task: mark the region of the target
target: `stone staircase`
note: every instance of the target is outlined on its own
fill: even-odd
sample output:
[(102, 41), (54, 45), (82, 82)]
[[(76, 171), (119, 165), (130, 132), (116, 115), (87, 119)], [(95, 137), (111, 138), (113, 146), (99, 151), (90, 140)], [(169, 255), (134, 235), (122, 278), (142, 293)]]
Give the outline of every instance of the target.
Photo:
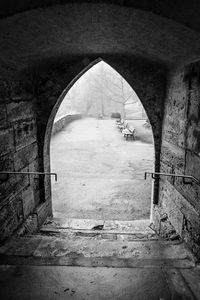
[[(37, 234), (15, 237), (10, 240), (0, 248), (0, 287), (2, 278), (9, 275), (11, 266), (16, 269), (20, 268), (23, 274), (27, 274), (28, 283), (32, 278), (32, 273), (41, 276), (41, 272), (50, 272), (50, 277), (56, 272), (69, 279), (62, 279), (71, 282), (71, 276), (74, 277), (73, 285), (77, 287), (76, 279), (80, 276), (80, 280), (85, 287), (91, 286), (91, 282), (95, 282), (102, 279), (106, 293), (105, 297), (95, 296), (99, 286), (97, 283), (96, 289), (86, 299), (182, 299), (200, 299), (200, 270), (193, 256), (182, 241), (178, 240), (173, 241), (160, 239), (148, 226), (147, 220), (140, 222), (137, 221), (127, 222), (92, 220), (77, 220), (71, 219), (64, 223), (53, 220), (47, 221)], [(135, 296), (120, 296), (115, 295), (109, 298), (110, 288), (114, 291), (119, 283), (122, 282), (121, 290), (118, 291), (119, 295), (129, 281), (130, 284), (129, 289), (134, 289)], [(148, 292), (143, 298), (143, 292), (139, 287), (138, 291), (138, 285), (142, 285), (142, 289), (149, 289), (150, 296), (147, 297)], [(15, 289), (18, 290), (19, 279), (14, 276), (15, 283)], [(76, 298), (72, 291), (69, 298), (73, 296), (76, 299), (82, 299), (81, 294)], [(42, 280), (45, 286), (49, 279), (43, 276)], [(57, 297), (54, 295), (53, 299), (69, 299)], [(103, 277), (98, 278), (102, 271)], [(29, 299), (39, 299), (36, 296)], [(91, 279), (88, 283), (85, 278)], [(97, 279), (92, 281), (92, 276)], [(5, 293), (11, 293), (7, 289)], [(137, 285), (134, 280), (139, 281)], [(84, 276), (80, 275), (84, 272)], [(67, 287), (64, 291), (68, 291)], [(140, 296), (137, 296), (137, 291)]]
[(179, 241), (168, 241), (160, 239), (147, 225), (147, 220), (141, 221), (114, 221), (86, 220), (68, 219), (66, 224), (61, 224), (55, 221), (48, 221), (40, 230), (37, 234), (18, 237), (12, 239), (0, 248), (0, 263), (14, 263), (16, 259), (20, 263), (25, 264), (27, 263), (35, 265), (57, 265), (74, 266), (95, 267), (99, 266), (132, 268), (137, 267), (164, 267), (189, 268), (195, 266), (195, 261), (192, 255), (183, 242)]

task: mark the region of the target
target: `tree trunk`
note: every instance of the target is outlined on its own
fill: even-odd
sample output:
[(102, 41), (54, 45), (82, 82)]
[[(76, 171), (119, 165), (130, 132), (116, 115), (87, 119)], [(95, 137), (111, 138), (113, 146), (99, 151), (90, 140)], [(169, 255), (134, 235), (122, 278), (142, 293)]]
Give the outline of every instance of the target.
[(126, 115), (125, 106), (122, 102), (122, 118), (125, 119), (126, 119)]

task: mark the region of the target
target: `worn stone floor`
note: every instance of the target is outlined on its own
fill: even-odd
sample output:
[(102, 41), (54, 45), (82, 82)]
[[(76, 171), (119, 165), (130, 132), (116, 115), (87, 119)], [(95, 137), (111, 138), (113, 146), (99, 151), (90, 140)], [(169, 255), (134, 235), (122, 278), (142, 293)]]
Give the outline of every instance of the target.
[[(98, 205), (92, 202), (94, 198), (88, 198), (92, 201), (86, 205), (81, 213), (77, 214), (80, 205), (80, 201), (75, 202), (71, 213), (67, 214), (66, 207), (70, 206), (73, 201), (66, 204), (62, 197), (64, 193), (64, 181), (60, 186), (62, 190), (60, 201), (54, 207), (55, 218), (49, 218), (36, 234), (22, 234), (19, 230), (18, 235), (13, 237), (0, 247), (0, 299), (21, 300), (60, 300), (65, 299), (90, 300), (153, 300), (200, 299), (200, 266), (186, 246), (180, 239), (173, 240), (160, 238), (149, 226), (149, 201), (145, 213), (142, 212), (143, 201), (136, 208), (137, 201), (132, 203), (136, 213), (132, 219), (125, 209), (127, 203), (121, 202), (121, 197), (115, 198), (122, 209), (118, 212), (112, 201), (105, 205), (108, 198), (103, 198), (101, 193)], [(79, 183), (84, 189), (87, 185), (86, 178), (90, 181), (95, 172), (92, 165), (89, 172), (83, 172), (85, 162), (80, 161), (81, 173), (79, 173)], [(134, 168), (132, 164), (130, 168), (123, 171), (122, 165), (117, 165), (121, 182), (131, 179)], [(114, 168), (107, 171), (103, 168), (99, 170), (104, 176), (105, 183), (115, 179)], [(70, 160), (62, 164), (62, 157), (58, 155), (61, 168), (63, 164), (64, 179), (67, 163), (70, 171)], [(139, 144), (134, 143), (134, 153), (139, 162), (140, 157)], [(87, 212), (88, 205), (91, 206), (91, 213), (85, 219), (83, 211)], [(142, 166), (142, 172), (151, 163), (147, 160)], [(104, 199), (102, 203), (102, 214), (97, 209), (100, 204), (100, 199)], [(74, 197), (83, 192), (76, 187)], [(117, 139), (122, 137), (118, 131), (114, 128)], [(127, 148), (127, 144), (122, 139), (121, 152), (123, 147)], [(78, 165), (76, 160), (74, 167), (77, 176)], [(103, 162), (98, 157), (97, 161), (101, 167)], [(85, 199), (90, 191), (90, 187), (84, 195)], [(147, 192), (138, 185), (140, 192)], [(144, 149), (143, 155), (148, 152), (148, 147)], [(107, 160), (110, 161), (111, 157), (107, 152)], [(123, 164), (127, 158), (125, 151)], [(111, 210), (105, 214), (108, 208), (110, 204)], [(101, 123), (102, 127), (107, 123)], [(130, 178), (126, 178), (127, 172)]]
[(182, 241), (178, 240), (173, 241), (160, 239), (147, 225), (149, 220), (129, 222), (121, 221), (107, 221), (102, 229), (94, 230), (94, 225), (101, 223), (96, 220), (84, 220), (70, 219), (60, 225), (56, 220), (48, 220), (38, 233), (33, 235), (16, 236), (0, 247), (0, 299), (18, 299), (16, 300), (37, 299), (89, 299), (94, 300), (105, 299), (120, 300), (125, 299), (129, 300), (158, 299), (200, 299), (200, 268), (191, 253)]
[(146, 129), (143, 125), (145, 120), (135, 121), (134, 126), (136, 128), (136, 140), (125, 141), (122, 134), (116, 126), (115, 119), (98, 120), (94, 118), (87, 118), (80, 120), (74, 121), (51, 139), (51, 171), (58, 173), (58, 182), (52, 182), (52, 194), (53, 212), (55, 217), (99, 219), (133, 220), (147, 218), (149, 218), (151, 198), (151, 179), (144, 181), (144, 172), (153, 170), (154, 150), (151, 133), (151, 129)]

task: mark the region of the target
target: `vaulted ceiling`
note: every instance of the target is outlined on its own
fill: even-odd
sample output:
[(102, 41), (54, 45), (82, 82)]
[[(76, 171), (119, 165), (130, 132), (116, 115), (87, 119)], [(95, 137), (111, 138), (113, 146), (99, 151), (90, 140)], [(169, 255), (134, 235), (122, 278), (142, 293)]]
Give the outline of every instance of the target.
[(194, 5), (196, 1), (159, 1), (157, 0), (149, 1), (58, 1), (54, 0), (48, 1), (2, 0), (0, 6), (1, 16), (10, 15), (0, 20), (0, 50), (1, 54), (0, 61), (1, 65), (8, 66), (16, 69), (20, 69), (28, 65), (38, 62), (61, 57), (67, 59), (71, 57), (91, 55), (101, 56), (102, 54), (123, 55), (141, 58), (170, 67), (178, 66), (200, 59), (200, 17), (200, 4), (196, 6)]

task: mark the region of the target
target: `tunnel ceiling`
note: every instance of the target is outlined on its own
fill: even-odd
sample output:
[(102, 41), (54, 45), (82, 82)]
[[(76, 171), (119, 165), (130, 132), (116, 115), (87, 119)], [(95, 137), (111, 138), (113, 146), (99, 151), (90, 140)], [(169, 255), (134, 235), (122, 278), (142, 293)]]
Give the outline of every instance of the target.
[(5, 18), (0, 21), (0, 37), (1, 65), (18, 69), (23, 68), (38, 61), (43, 61), (59, 57), (67, 58), (76, 56), (93, 55), (101, 56), (103, 54), (130, 55), (135, 57), (139, 57), (171, 67), (175, 65), (179, 65), (196, 60), (200, 58), (200, 33), (197, 32), (181, 24), (148, 12), (117, 5), (79, 3), (75, 5), (71, 4), (51, 6), (31, 10)]
[(187, 26), (200, 31), (200, 17), (199, 19), (200, 11), (200, 3), (196, 0), (161, 0), (80, 0), (31, 0), (0, 0), (0, 18), (7, 16), (12, 15), (17, 13), (35, 8), (50, 6), (54, 4), (78, 3), (82, 2), (89, 3), (107, 3), (136, 8), (147, 11), (178, 22), (182, 23)]

